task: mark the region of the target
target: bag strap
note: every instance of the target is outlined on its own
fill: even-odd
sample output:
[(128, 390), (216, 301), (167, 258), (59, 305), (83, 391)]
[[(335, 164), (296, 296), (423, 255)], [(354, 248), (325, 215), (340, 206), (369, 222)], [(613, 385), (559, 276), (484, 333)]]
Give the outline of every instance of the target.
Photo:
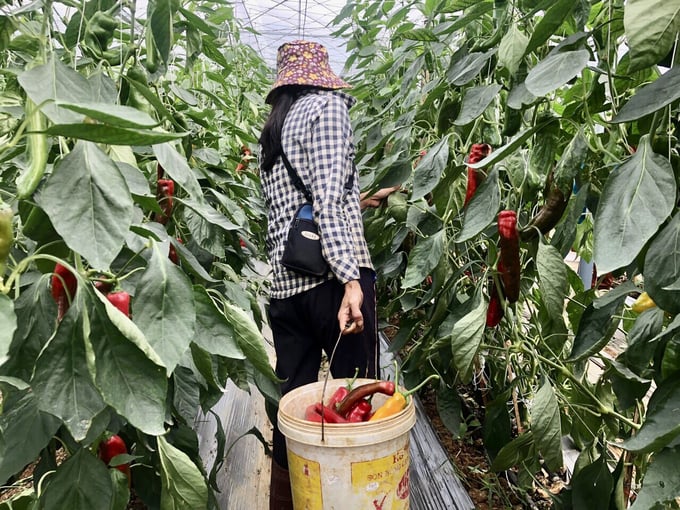
[[(311, 193), (305, 185), (297, 172), (288, 159), (282, 148), (281, 153), (282, 160), (295, 187), (303, 193), (308, 202), (313, 203), (313, 198)], [(347, 181), (344, 187), (347, 193), (349, 193), (353, 187), (354, 175), (353, 171), (349, 176)]]

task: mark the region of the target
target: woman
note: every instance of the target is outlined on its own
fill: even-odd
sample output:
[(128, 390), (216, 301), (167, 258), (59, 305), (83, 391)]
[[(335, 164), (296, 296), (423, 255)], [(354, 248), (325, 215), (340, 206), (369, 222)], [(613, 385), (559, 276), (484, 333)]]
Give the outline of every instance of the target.
[[(261, 181), (268, 214), (267, 247), (273, 274), (268, 315), (276, 351), (276, 373), (284, 381), (281, 385), (282, 394), (317, 380), (323, 349), (329, 358), (335, 349), (330, 370), (334, 378), (353, 377), (357, 370), (361, 377), (375, 377), (378, 353), (375, 301), (375, 275), (364, 235), (360, 206), (359, 181), (355, 165), (349, 110), (356, 100), (340, 90), (350, 86), (331, 71), (326, 49), (318, 43), (307, 41), (294, 41), (280, 46), (277, 57), (277, 79), (266, 100), (273, 107), (261, 133)], [(303, 192), (295, 186), (282, 158), (283, 152), (312, 197), (314, 219), (318, 226), (323, 255), (329, 266), (328, 274), (319, 277), (302, 275), (287, 269), (280, 263), (290, 225), (299, 206), (307, 201)], [(270, 508), (278, 510), (292, 508), (285, 444), (285, 439), (274, 423), (274, 435)]]

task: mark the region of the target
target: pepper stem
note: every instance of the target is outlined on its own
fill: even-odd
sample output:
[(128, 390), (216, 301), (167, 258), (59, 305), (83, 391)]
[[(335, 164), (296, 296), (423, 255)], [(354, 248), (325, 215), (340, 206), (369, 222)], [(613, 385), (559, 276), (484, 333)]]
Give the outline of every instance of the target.
[(419, 390), (427, 383), (431, 380), (435, 379), (439, 379), (439, 376), (436, 374), (432, 374), (415, 387), (405, 392), (399, 392), (405, 397), (407, 397), (413, 393)]

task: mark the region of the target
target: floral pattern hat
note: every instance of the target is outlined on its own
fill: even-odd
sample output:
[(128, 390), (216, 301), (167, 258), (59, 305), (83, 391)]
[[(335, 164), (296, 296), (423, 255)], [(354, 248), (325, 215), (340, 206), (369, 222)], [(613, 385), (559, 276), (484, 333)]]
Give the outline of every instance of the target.
[(277, 78), (266, 99), (267, 104), (271, 102), (272, 91), (285, 85), (308, 85), (328, 89), (350, 88), (351, 86), (335, 74), (330, 68), (327, 49), (320, 44), (315, 42), (302, 40), (296, 40), (291, 42), (285, 43), (278, 48), (277, 61)]

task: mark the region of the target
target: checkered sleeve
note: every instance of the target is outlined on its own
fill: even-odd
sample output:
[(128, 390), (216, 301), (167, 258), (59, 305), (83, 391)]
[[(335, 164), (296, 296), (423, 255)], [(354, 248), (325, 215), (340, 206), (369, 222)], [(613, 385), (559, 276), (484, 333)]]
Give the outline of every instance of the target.
[(352, 132), (347, 103), (340, 97), (331, 95), (321, 111), (312, 131), (312, 140), (310, 146), (310, 159), (312, 166), (312, 188), (314, 211), (319, 225), (323, 254), (336, 278), (343, 284), (351, 280), (359, 279), (359, 267), (355, 254), (350, 222), (345, 213), (346, 192), (345, 185), (351, 172), (355, 172), (353, 164), (354, 150), (352, 139)]

